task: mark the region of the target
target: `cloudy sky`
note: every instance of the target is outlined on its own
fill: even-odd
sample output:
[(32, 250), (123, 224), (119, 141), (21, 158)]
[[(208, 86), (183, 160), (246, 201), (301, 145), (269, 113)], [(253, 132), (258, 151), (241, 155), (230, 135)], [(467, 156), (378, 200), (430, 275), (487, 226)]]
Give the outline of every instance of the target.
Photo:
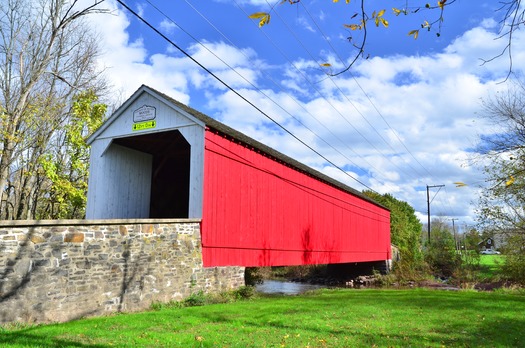
[[(440, 12), (422, 10), (412, 15), (396, 17), (389, 6), (383, 16), (390, 22), (389, 28), (369, 26), (365, 59), (358, 60), (348, 72), (334, 77), (327, 75), (339, 71), (356, 55), (351, 42), (358, 43), (359, 33), (344, 28), (343, 24), (355, 24), (356, 1), (334, 3), (328, 0), (303, 0), (293, 5), (276, 0), (179, 0), (171, 2), (157, 0), (123, 1), (135, 12), (174, 43), (175, 47), (115, 1), (109, 0), (103, 5), (112, 9), (112, 14), (93, 16), (90, 20), (100, 39), (102, 51), (99, 61), (114, 89), (114, 103), (123, 102), (142, 84), (148, 85), (286, 154), (359, 190), (372, 189), (380, 193), (389, 193), (413, 206), (423, 223), (427, 220), (427, 186), (446, 185), (442, 189), (430, 188), (431, 215), (455, 220), (456, 227), (475, 224), (475, 204), (479, 187), (484, 178), (479, 167), (471, 164), (479, 136), (496, 132), (482, 117), (482, 100), (507, 87), (504, 82), (510, 63), (506, 56), (485, 64), (481, 63), (499, 54), (507, 42), (497, 38), (502, 13), (497, 11), (499, 3), (492, 0), (458, 0), (445, 9), (440, 35), (422, 29), (417, 40), (407, 35), (409, 31), (420, 28), (423, 22), (436, 20)], [(513, 70), (519, 73), (524, 70), (525, 40), (523, 32), (516, 32), (513, 43)], [(247, 17), (254, 12), (271, 12), (271, 23), (259, 29), (258, 21)], [(385, 1), (367, 0), (367, 10), (381, 10)], [(323, 155), (318, 155), (285, 132), (280, 126)], [(389, 5), (402, 9), (408, 1), (390, 1)], [(217, 76), (228, 88), (199, 66), (196, 61)], [(458, 188), (453, 183), (459, 181), (467, 183), (466, 187)], [(243, 98), (259, 108), (266, 116), (247, 103)]]

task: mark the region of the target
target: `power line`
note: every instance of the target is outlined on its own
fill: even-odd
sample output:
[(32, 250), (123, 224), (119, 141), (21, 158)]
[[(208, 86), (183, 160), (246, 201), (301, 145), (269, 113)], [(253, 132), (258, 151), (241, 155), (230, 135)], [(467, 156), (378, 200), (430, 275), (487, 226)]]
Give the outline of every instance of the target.
[(362, 185), (375, 193), (373, 189), (348, 173), (348, 172), (344, 170), (302, 140), (286, 128), (246, 98), (203, 65), (183, 49), (167, 37), (141, 16), (134, 11), (121, 0), (115, 0), (123, 7), (146, 25), (170, 44), (205, 71), (229, 90), (239, 97), (264, 116), (270, 120), (280, 128), (327, 162), (342, 172), (349, 177)]
[[(246, 78), (233, 67), (231, 66), (199, 40), (150, 1), (146, 0), (153, 8), (168, 20), (178, 27), (184, 33), (214, 56), (249, 84), (256, 90), (275, 105), (295, 120), (325, 144), (347, 160), (352, 164), (359, 168), (360, 166), (353, 161), (314, 131), (303, 122), (292, 114), (276, 101)], [(301, 109), (326, 130), (344, 146), (350, 151), (367, 163), (369, 168), (375, 169), (378, 175), (382, 175), (382, 171), (377, 168), (345, 143), (341, 138), (336, 135), (323, 123), (317, 118), (301, 103), (295, 98), (285, 91), (280, 85), (276, 83), (272, 76), (266, 73), (264, 68), (260, 70), (275, 86), (297, 104)], [(383, 157), (399, 170), (404, 172), (391, 158), (385, 155), (356, 128), (348, 120), (318, 89), (314, 87), (321, 98), (322, 98), (365, 140), (373, 148)], [(185, 0), (185, 3), (228, 42), (247, 58), (249, 58), (245, 52), (237, 46), (218, 28), (203, 14), (189, 2)], [(300, 70), (281, 52), (285, 59), (289, 61), (290, 65), (295, 67), (298, 72), (302, 74)], [(359, 114), (360, 113), (362, 118), (367, 120), (347, 97), (346, 98)], [(306, 81), (311, 85), (313, 84), (303, 75)], [(277, 50), (281, 50), (280, 49), (274, 44)], [(389, 186), (387, 182), (382, 183)], [(266, 38), (273, 43), (268, 37)]]
[[(320, 97), (358, 134), (373, 148), (384, 158), (388, 161), (395, 167), (402, 172), (405, 171), (399, 167), (393, 162), (391, 158), (385, 155), (377, 148), (373, 142), (372, 142), (348, 120), (330, 100), (325, 96), (321, 92), (315, 85), (286, 55), (265, 32), (261, 32), (274, 47), (290, 64), (301, 76), (315, 91), (319, 97)], [(350, 105), (352, 105), (358, 114), (379, 134), (377, 131), (369, 122), (354, 104), (342, 91), (332, 79), (332, 82), (338, 89), (341, 95), (343, 95)], [(315, 59), (305, 46), (294, 34), (277, 12), (275, 12), (287, 28), (288, 30), (301, 45), (315, 62)], [(357, 156), (362, 158), (368, 165), (376, 170), (378, 174), (382, 173), (360, 155), (356, 153), (353, 149), (349, 148), (350, 151), (354, 152)], [(314, 119), (326, 128), (326, 126), (320, 122), (317, 118), (310, 113), (307, 113)], [(240, 7), (236, 1), (235, 2), (237, 5), (245, 14), (248, 18), (248, 14)], [(273, 6), (267, 3), (273, 10)], [(332, 135), (334, 134), (330, 131)], [(343, 144), (343, 142), (338, 138)]]
[[(187, 35), (219, 60), (226, 66), (254, 88), (257, 91), (279, 108), (295, 120), (302, 126), (309, 131), (316, 137), (339, 154), (342, 156), (352, 164), (359, 168), (360, 166), (349, 158), (343, 153), (336, 148), (318, 134), (278, 103), (266, 93), (259, 88), (250, 81), (211, 50), (204, 44), (172, 19), (155, 5), (148, 0), (145, 0), (162, 15), (174, 24)], [(265, 73), (269, 80), (292, 100), (324, 128), (344, 145), (344, 142), (338, 137), (328, 128), (314, 116), (300, 103), (294, 98), (283, 90), (273, 79), (271, 76)], [(203, 18), (218, 32), (229, 42), (235, 47), (239, 48), (230, 40), (204, 16), (192, 5), (185, 0), (188, 5)], [(346, 145), (351, 152), (352, 152), (357, 156), (361, 158), (372, 168), (374, 166), (352, 149)], [(241, 49), (240, 52), (248, 58), (244, 52)], [(375, 167), (374, 169), (379, 172)]]
[[(179, 27), (182, 31), (199, 44), (247, 82), (255, 89), (307, 129), (324, 143), (336, 151), (350, 162), (359, 167), (359, 166), (338, 150), (289, 112), (276, 102), (268, 95), (262, 91), (214, 53), (182, 27), (157, 7), (148, 0), (145, 0), (155, 9), (166, 18)], [(404, 173), (404, 169), (400, 168), (390, 157), (384, 154), (347, 119), (315, 86), (295, 65), (266, 34), (266, 37), (289, 63), (299, 72), (307, 83), (314, 88), (318, 95), (326, 101), (341, 117), (352, 128), (373, 148), (384, 158), (400, 171)], [(313, 115), (301, 104), (294, 98), (285, 92), (298, 105), (317, 122), (352, 152), (357, 156), (361, 158), (367, 163), (369, 167), (374, 168), (380, 176), (382, 172), (378, 170), (373, 165), (347, 145), (318, 119)], [(340, 93), (358, 113), (380, 137), (383, 141), (388, 146), (395, 152), (391, 145), (384, 139), (376, 129), (343, 92), (337, 84), (330, 78)], [(192, 8), (197, 13), (215, 30), (233, 46), (239, 48), (207, 18), (191, 4), (186, 0), (186, 4)], [(286, 21), (282, 20), (278, 12), (275, 12), (286, 26), (288, 30), (301, 45), (314, 61), (313, 55), (309, 52), (307, 48), (297, 37), (286, 24)], [(273, 79), (270, 75), (266, 75), (280, 90), (284, 92), (282, 88)], [(414, 172), (418, 172), (408, 162), (407, 164)], [(236, 1), (237, 6), (243, 11), (241, 8)], [(274, 7), (267, 2), (268, 6)], [(246, 54), (240, 50), (241, 54)], [(372, 102), (368, 96), (367, 97), (372, 104)], [(390, 127), (394, 133), (398, 134)], [(360, 85), (362, 91), (366, 94)], [(248, 16), (246, 12), (243, 13)], [(318, 28), (317, 23), (314, 22)], [(322, 33), (319, 27), (319, 31)]]
[[(432, 177), (432, 175), (417, 159), (408, 148), (402, 140), (397, 133), (388, 122), (374, 102), (373, 102), (368, 94), (364, 89), (351, 71), (348, 71), (353, 80), (375, 110), (387, 126), (393, 133), (399, 142), (416, 162), (423, 168), (430, 177)], [(301, 1), (301, 5), (312, 21), (318, 30), (325, 41), (336, 55), (343, 65), (344, 61), (328, 39), (317, 22), (310, 13), (304, 4)], [(362, 117), (389, 147), (395, 152), (393, 148), (380, 134), (375, 127), (370, 124), (368, 120), (360, 113)], [(336, 85), (337, 85), (331, 76), (329, 76), (331, 81)], [(347, 97), (342, 91), (339, 92)], [(417, 174), (417, 171), (409, 165), (413, 169)], [(339, 86), (337, 86), (339, 90)]]

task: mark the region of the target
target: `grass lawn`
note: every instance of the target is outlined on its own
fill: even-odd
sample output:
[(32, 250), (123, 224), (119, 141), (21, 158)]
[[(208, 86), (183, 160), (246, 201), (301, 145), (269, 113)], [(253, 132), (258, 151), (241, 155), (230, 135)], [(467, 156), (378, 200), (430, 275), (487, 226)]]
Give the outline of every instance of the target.
[(496, 276), (501, 273), (501, 265), (505, 262), (504, 255), (480, 255), (480, 274), (483, 278), (490, 279), (494, 278)]
[(525, 293), (494, 293), (467, 291), (443, 291), (422, 289), (404, 290), (350, 290), (340, 289), (318, 291), (300, 296), (278, 297), (266, 297), (226, 304), (220, 304), (197, 307), (164, 309), (157, 311), (81, 320), (70, 323), (12, 329), (0, 329), (0, 346), (19, 347), (256, 347), (498, 347), (525, 347)]

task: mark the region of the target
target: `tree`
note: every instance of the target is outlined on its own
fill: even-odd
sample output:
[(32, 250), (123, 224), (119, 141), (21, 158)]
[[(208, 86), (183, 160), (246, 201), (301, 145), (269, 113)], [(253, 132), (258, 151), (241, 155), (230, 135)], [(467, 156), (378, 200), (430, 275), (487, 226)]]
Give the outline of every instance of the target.
[(367, 196), (379, 203), (383, 205), (390, 210), (391, 242), (399, 249), (400, 255), (400, 259), (396, 264), (400, 276), (410, 277), (420, 270), (423, 262), (423, 255), (421, 249), (421, 234), (422, 226), (415, 214), (415, 210), (408, 203), (399, 200), (389, 194), (382, 195), (372, 191), (367, 191), (362, 192)]
[(41, 214), (53, 218), (84, 218), (87, 192), (87, 180), (89, 172), (89, 150), (86, 140), (103, 122), (106, 111), (106, 105), (97, 103), (98, 98), (92, 90), (75, 95), (71, 111), (71, 118), (66, 126), (65, 137), (62, 146), (56, 148), (56, 153), (48, 153), (40, 158), (45, 175), (51, 182), (48, 203), (45, 207), (47, 211)]
[(514, 80), (512, 86), (506, 92), (498, 94), (484, 102), (484, 116), (492, 122), (496, 133), (481, 138), (479, 150), (482, 154), (481, 159), (486, 163), (484, 167), (486, 178), (487, 186), (482, 189), (477, 209), (480, 229), (496, 235), (502, 235), (506, 241), (506, 250), (507, 254), (505, 268), (510, 277), (525, 283), (525, 278), (521, 270), (525, 268), (525, 85)]
[(452, 277), (458, 270), (462, 263), (461, 256), (456, 250), (455, 240), (452, 232), (448, 227), (448, 225), (441, 220), (435, 220), (431, 225), (431, 233), (432, 237), (425, 253), (425, 260), (430, 267), (433, 274), (439, 277)]
[[(425, 11), (427, 18), (420, 22), (415, 21), (413, 29), (406, 33), (415, 39), (419, 37), (420, 32), (431, 32), (440, 37), (442, 30), (442, 24), (445, 18), (445, 11), (457, 1), (455, 0), (436, 0), (422, 4), (420, 1), (406, 0), (404, 6), (400, 8), (392, 7), (391, 12), (384, 8), (375, 8), (366, 6), (371, 2), (366, 0), (353, 1), (345, 0), (345, 4), (350, 5), (349, 12), (351, 22), (342, 24), (344, 28), (353, 32), (348, 38), (353, 50), (351, 57), (345, 67), (337, 72), (328, 74), (332, 76), (338, 75), (349, 70), (359, 58), (367, 57), (366, 52), (368, 27), (372, 25), (388, 28), (390, 24), (388, 16), (411, 16)], [(508, 0), (502, 2), (498, 11), (504, 14), (500, 23), (499, 38), (507, 38), (507, 44), (500, 54), (484, 61), (488, 62), (507, 54), (509, 61), (509, 76), (512, 71), (512, 41), (514, 32), (525, 24), (525, 7), (521, 6), (522, 0)], [(248, 17), (258, 20), (261, 27), (270, 23), (271, 12), (256, 12)], [(280, 0), (279, 4), (288, 3), (297, 6), (302, 0)], [(323, 63), (323, 67), (331, 67), (330, 63)], [(333, 3), (343, 2), (338, 0), (332, 0)]]
[(68, 120), (68, 111), (72, 95), (82, 90), (94, 89), (100, 90), (104, 85), (94, 67), (98, 48), (95, 38), (83, 23), (83, 17), (93, 12), (106, 12), (96, 7), (103, 1), (95, 0), (86, 8), (79, 8), (78, 1), (54, 0), (7, 0), (0, 3), (0, 217), (6, 219), (34, 218), (41, 198), (45, 196), (46, 182), (39, 159), (48, 150), (51, 143), (61, 138), (60, 134)]
[(485, 136), (480, 139), (479, 152), (483, 153), (481, 159), (486, 163), (484, 169), (487, 179), (488, 186), (483, 189), (478, 207), (482, 230), (498, 233), (525, 233), (525, 86), (518, 82), (514, 82), (510, 89), (484, 102), (484, 116), (491, 121), (496, 132), (489, 136)]
[(465, 250), (470, 251), (478, 251), (479, 243), (483, 241), (479, 233), (475, 228), (472, 228), (466, 232), (464, 236), (464, 246)]

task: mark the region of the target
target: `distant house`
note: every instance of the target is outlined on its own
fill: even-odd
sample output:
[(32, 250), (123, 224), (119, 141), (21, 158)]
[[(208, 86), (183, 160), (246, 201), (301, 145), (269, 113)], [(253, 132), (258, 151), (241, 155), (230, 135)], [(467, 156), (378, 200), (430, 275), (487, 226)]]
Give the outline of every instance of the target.
[(478, 249), (481, 251), (491, 249), (496, 249), (495, 241), (494, 238), (490, 237), (485, 239), (479, 243), (478, 244)]

